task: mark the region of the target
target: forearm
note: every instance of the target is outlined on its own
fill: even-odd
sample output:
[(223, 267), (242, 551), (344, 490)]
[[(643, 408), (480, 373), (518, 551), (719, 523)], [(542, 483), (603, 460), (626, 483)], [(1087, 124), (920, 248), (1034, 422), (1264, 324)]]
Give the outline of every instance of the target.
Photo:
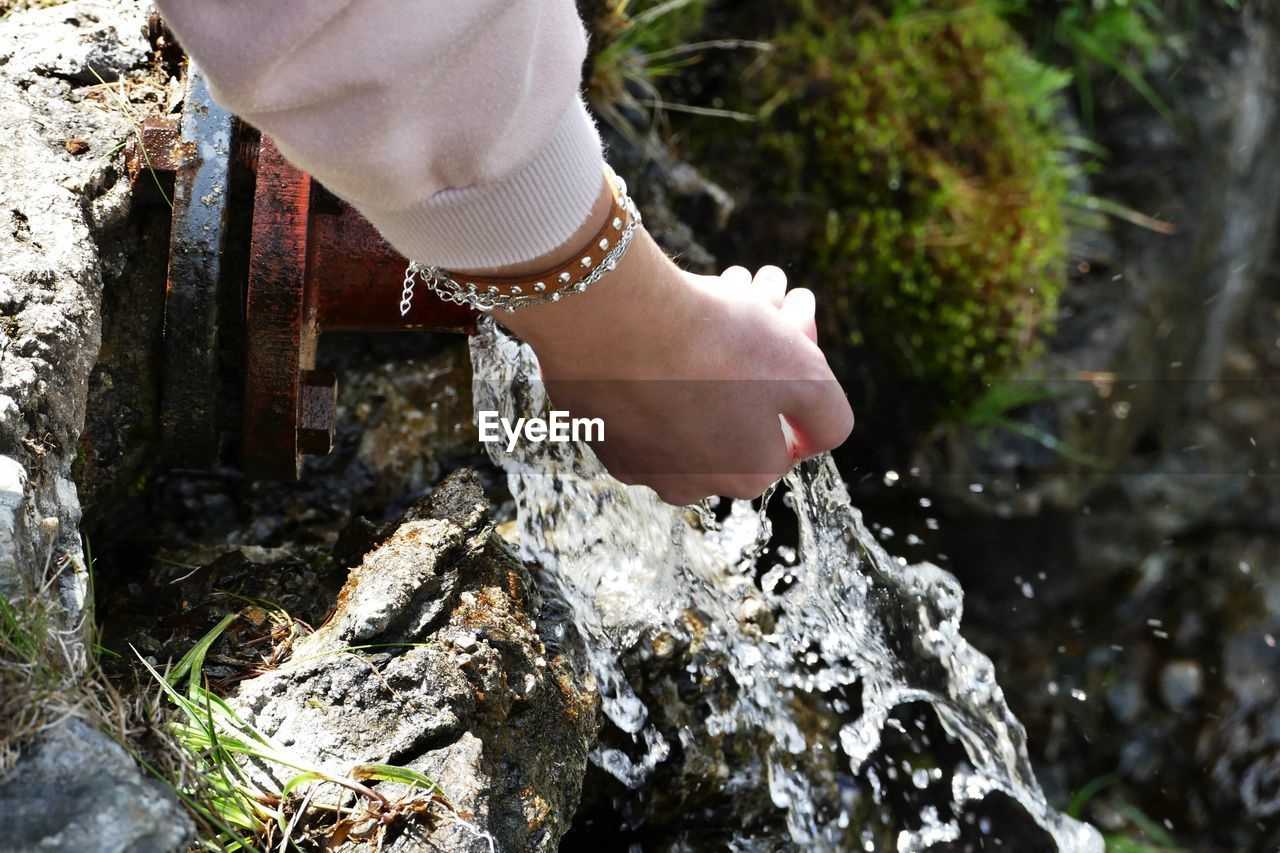
[(599, 140), (577, 94), (586, 40), (572, 0), (459, 0), (418, 3), (390, 0), (159, 0), (158, 4), (192, 57), (203, 67), (218, 101), (274, 137), (283, 154), (363, 212), (400, 252), (423, 262), (454, 268), (494, 268), (539, 256), (566, 242), (586, 218), (599, 192), (601, 161)]

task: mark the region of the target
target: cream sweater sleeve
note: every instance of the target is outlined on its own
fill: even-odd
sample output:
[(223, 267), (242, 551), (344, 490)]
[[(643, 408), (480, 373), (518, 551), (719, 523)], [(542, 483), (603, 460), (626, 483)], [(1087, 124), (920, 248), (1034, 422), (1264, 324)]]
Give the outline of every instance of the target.
[(216, 100), (273, 137), (284, 155), (363, 213), (398, 251), (413, 259), (449, 268), (480, 269), (525, 261), (557, 248), (584, 222), (601, 188), (602, 158), (599, 137), (578, 93), (587, 39), (572, 0), (155, 0), (184, 47), (205, 72)]

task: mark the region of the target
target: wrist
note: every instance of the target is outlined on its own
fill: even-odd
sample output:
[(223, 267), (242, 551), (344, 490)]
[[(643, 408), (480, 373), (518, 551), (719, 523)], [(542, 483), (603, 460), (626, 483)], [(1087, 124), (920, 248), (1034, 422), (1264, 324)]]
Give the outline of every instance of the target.
[[(599, 216), (591, 214), (569, 239), (560, 241), (562, 246), (579, 246), (565, 259), (562, 251), (548, 252), (532, 259), (503, 266), (487, 266), (480, 272), (458, 269), (452, 271), (411, 261), (406, 269), (401, 305), (402, 314), (409, 310), (415, 282), (420, 279), (443, 300), (465, 305), (482, 312), (502, 312), (503, 316), (537, 306), (556, 303), (584, 292), (614, 271), (627, 253), (628, 248), (641, 223), (640, 214), (626, 193), (624, 182), (610, 171), (606, 171), (608, 195), (602, 223), (594, 231), (588, 228)], [(548, 269), (541, 265), (561, 257), (560, 263)], [(583, 233), (591, 233), (587, 240), (580, 239)]]
[(614, 269), (595, 286), (560, 302), (529, 307), (513, 313), (493, 312), (495, 320), (527, 342), (545, 364), (550, 360), (577, 373), (591, 374), (595, 367), (616, 361), (619, 353), (627, 354), (630, 339), (641, 334), (655, 313), (673, 310), (678, 302), (678, 282), (681, 272), (642, 228), (638, 228), (630, 245)]

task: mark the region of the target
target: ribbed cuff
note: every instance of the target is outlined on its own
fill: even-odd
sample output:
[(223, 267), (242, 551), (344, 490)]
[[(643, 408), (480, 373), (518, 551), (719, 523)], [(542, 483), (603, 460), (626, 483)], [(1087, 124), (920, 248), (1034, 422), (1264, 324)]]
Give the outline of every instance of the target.
[(489, 184), (441, 191), (413, 208), (393, 210), (361, 207), (361, 211), (391, 245), (408, 258), (444, 268), (480, 270), (525, 262), (547, 253), (565, 243), (586, 220), (598, 198), (603, 180), (603, 161), (599, 135), (580, 97), (573, 102), (554, 134), (536, 157), (519, 171)]

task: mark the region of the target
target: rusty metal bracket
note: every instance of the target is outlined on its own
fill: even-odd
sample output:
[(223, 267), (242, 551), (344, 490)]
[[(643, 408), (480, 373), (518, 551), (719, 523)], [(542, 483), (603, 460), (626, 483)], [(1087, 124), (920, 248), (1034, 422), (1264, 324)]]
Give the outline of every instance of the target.
[(307, 286), (312, 183), (287, 162), (268, 138), (259, 147), (246, 308), (247, 339), (244, 426), (245, 464), (252, 470), (272, 478), (293, 479), (299, 475), (302, 451), (299, 440), (302, 404), (305, 398), (309, 433), (332, 432), (337, 383), (321, 388), (306, 384), (315, 375), (315, 302)]
[(259, 145), (245, 317), (247, 345), (244, 409), (244, 450), (246, 467), (264, 476), (285, 479), (298, 477), (303, 454), (327, 454), (332, 448), (335, 427), (336, 379), (331, 373), (314, 369), (318, 339), (324, 331), (391, 331), (421, 329), (457, 332), (473, 332), (476, 315), (467, 308), (427, 297), (407, 316), (400, 316), (397, 296), (406, 261), (387, 245), (367, 221), (320, 188), (284, 158), (269, 137)]

